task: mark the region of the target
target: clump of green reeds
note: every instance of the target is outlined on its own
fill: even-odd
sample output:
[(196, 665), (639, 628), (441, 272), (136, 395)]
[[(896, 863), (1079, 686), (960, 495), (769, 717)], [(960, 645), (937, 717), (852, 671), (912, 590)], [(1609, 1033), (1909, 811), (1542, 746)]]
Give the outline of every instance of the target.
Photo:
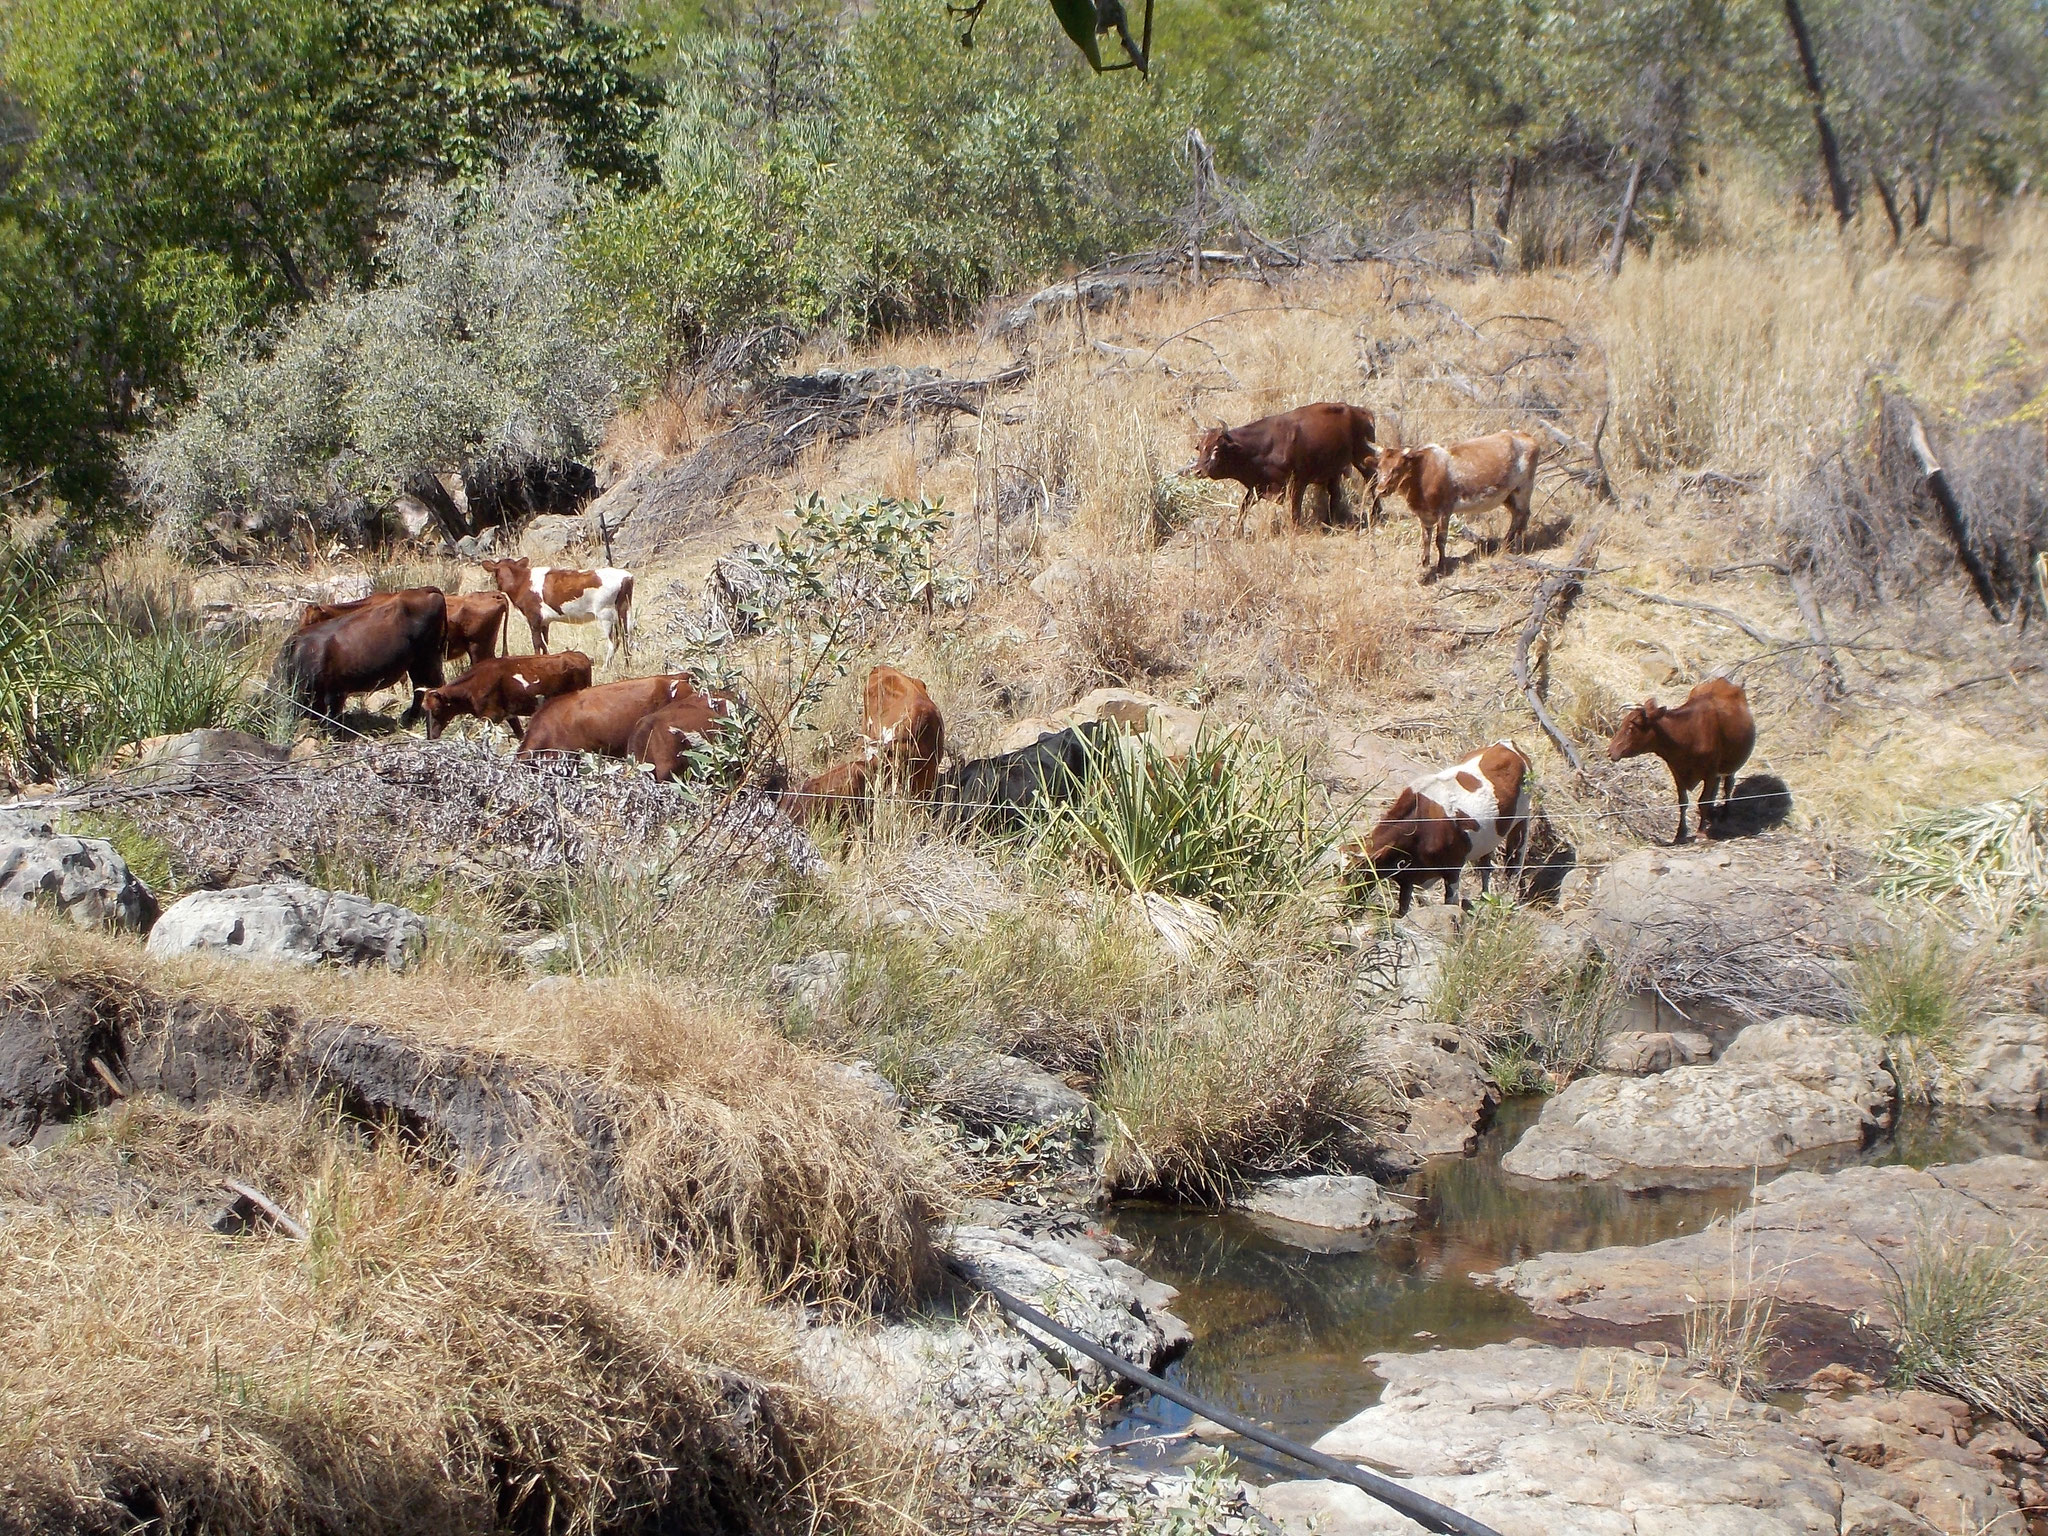
[(1891, 1278), (1888, 1297), (1895, 1320), (1896, 1382), (1951, 1393), (1981, 1413), (1993, 1414), (2038, 1433), (2048, 1426), (2048, 1258), (2032, 1243), (2016, 1237), (1990, 1242), (1947, 1228), (1920, 1231), (1905, 1264)]
[(1978, 966), (1974, 957), (1958, 949), (1940, 929), (1930, 926), (1893, 942), (1865, 947), (1855, 956), (1852, 980), (1856, 1023), (1885, 1042), (1888, 1059), (1903, 1096), (1922, 1101), (1939, 1097), (1942, 1085), (1958, 1065), (1964, 1035), (1979, 1002)]
[(1976, 921), (2004, 933), (2048, 911), (2048, 786), (2040, 786), (2017, 796), (1927, 813), (1899, 825), (1881, 841), (1876, 852), (1883, 872), (1878, 889), (1886, 897), (1962, 903)]

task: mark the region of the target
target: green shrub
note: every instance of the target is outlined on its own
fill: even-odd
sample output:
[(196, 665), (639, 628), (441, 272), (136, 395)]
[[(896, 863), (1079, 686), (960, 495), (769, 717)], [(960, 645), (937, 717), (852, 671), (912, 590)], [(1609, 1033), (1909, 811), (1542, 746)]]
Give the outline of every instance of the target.
[(1978, 970), (1970, 957), (1958, 952), (1943, 933), (1931, 926), (1903, 941), (1864, 949), (1855, 956), (1852, 984), (1858, 1025), (1885, 1042), (1888, 1058), (1903, 1096), (1923, 1100), (1938, 1096), (1942, 1083), (1957, 1067), (1963, 1035), (1974, 1012)]
[(1045, 809), (1040, 815), (1041, 847), (1049, 856), (1080, 859), (1112, 882), (1135, 893), (1158, 893), (1205, 903), (1226, 915), (1256, 920), (1270, 915), (1314, 887), (1336, 884), (1329, 857), (1348, 824), (1344, 815), (1332, 808), (1300, 758), (1240, 730), (1205, 737), (1177, 760), (1154, 735), (1117, 736), (1093, 748), (1086, 787), (1074, 801)]
[(1916, 1385), (1959, 1397), (1979, 1413), (1995, 1415), (2039, 1434), (2048, 1427), (2048, 1257), (2015, 1237), (1988, 1243), (1947, 1229), (1918, 1233), (1912, 1251), (1887, 1288), (1894, 1319), (1895, 1381), (1900, 1386)]

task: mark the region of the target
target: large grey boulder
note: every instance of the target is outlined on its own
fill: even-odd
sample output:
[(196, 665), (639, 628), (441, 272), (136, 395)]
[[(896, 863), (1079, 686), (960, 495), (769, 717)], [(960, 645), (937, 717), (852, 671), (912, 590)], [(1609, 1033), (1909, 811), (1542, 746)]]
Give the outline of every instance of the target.
[(22, 910), (36, 908), (62, 917), (81, 927), (147, 931), (158, 918), (158, 902), (108, 841), (60, 834), (45, 815), (31, 811), (9, 814), (0, 823), (0, 907)]
[(2034, 1014), (1992, 1016), (1972, 1029), (1963, 1042), (1962, 1059), (1953, 1088), (1944, 1093), (1966, 1108), (2038, 1114), (2048, 1111), (2048, 1019)]
[(1033, 1063), (1014, 1056), (1000, 1055), (974, 1059), (946, 1073), (933, 1087), (931, 1097), (962, 1122), (975, 1129), (994, 1130), (1064, 1126), (1092, 1132), (1095, 1112), (1089, 1099)]
[(1883, 1065), (1881, 1043), (1854, 1028), (1796, 1015), (1745, 1028), (1714, 1063), (1676, 1068), (1642, 1079), (1605, 1074), (1579, 1079), (1546, 1104), (1539, 1119), (1501, 1162), (1505, 1172), (1545, 1180), (1622, 1178), (1640, 1183), (1642, 1174), (1782, 1167), (1801, 1153), (1828, 1146), (1859, 1144), (1891, 1122), (1897, 1087)]
[(292, 964), (377, 964), (402, 972), (421, 956), (427, 934), (426, 920), (411, 910), (348, 893), (325, 891), (293, 880), (214, 891), (193, 892), (165, 911), (150, 934), (148, 953), (160, 957), (196, 952)]
[[(1136, 1271), (1091, 1252), (1089, 1245), (1002, 1228), (965, 1226), (953, 1229), (947, 1246), (973, 1278), (997, 1287), (1126, 1360), (1149, 1370), (1163, 1363), (1176, 1340), (1186, 1339), (1178, 1319), (1155, 1317), (1131, 1279), (1144, 1280)], [(1087, 1385), (1109, 1385), (1110, 1372), (1080, 1353), (1047, 1338), (1046, 1342)], [(1017, 1324), (1029, 1334), (1031, 1325)]]

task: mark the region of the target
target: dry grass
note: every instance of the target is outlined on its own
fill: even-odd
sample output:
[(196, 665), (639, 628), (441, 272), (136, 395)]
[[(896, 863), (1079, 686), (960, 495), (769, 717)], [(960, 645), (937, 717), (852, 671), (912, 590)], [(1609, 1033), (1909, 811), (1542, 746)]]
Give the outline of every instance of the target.
[(1918, 1233), (1911, 1254), (1888, 1288), (1890, 1309), (1895, 1318), (1896, 1380), (1956, 1395), (1978, 1412), (2002, 1418), (2038, 1434), (2048, 1429), (2048, 1257), (2018, 1237), (1986, 1243), (1946, 1229)]
[(835, 1078), (826, 1062), (779, 1038), (743, 1001), (708, 992), (692, 1000), (651, 982), (584, 983), (575, 992), (534, 993), (518, 982), (473, 980), (454, 988), (438, 977), (303, 970), (192, 959), (149, 962), (128, 945), (28, 916), (0, 918), (0, 968), (14, 990), (73, 984), (144, 1029), (179, 1002), (218, 1010), (230, 1018), (361, 1019), (408, 1040), (481, 1059), (503, 1055), (559, 1069), (598, 1086), (620, 1110), (625, 1209), (656, 1247), (758, 1284), (860, 1303), (917, 1294), (931, 1278), (928, 1227), (950, 1198), (929, 1151), (900, 1132), (893, 1114), (872, 1096)]
[[(787, 1331), (748, 1289), (571, 1247), (469, 1180), (424, 1174), (391, 1146), (368, 1150), (337, 1139), (289, 1108), (198, 1117), (139, 1102), (27, 1167), (0, 1165), (0, 1188), (10, 1197), (9, 1264), (0, 1267), (0, 1373), (11, 1410), (0, 1430), (0, 1468), (14, 1528), (62, 1531), (141, 1519), (173, 1530), (446, 1532), (515, 1529), (558, 1532), (694, 1527), (767, 1532), (890, 1528), (903, 1475), (876, 1430), (829, 1406), (800, 1381)], [(310, 1229), (305, 1244), (272, 1233), (218, 1237), (161, 1197), (230, 1173), (254, 1179)], [(158, 1198), (105, 1216), (34, 1196), (138, 1184)]]

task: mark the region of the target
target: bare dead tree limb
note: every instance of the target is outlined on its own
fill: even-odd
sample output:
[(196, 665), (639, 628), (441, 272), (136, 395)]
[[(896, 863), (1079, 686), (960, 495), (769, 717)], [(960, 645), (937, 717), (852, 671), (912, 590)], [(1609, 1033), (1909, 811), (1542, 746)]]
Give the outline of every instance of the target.
[(1587, 527), (1566, 566), (1549, 574), (1539, 583), (1533, 596), (1530, 615), (1519, 636), (1513, 666), (1515, 679), (1540, 726), (1559, 749), (1575, 772), (1584, 780), (1588, 771), (1581, 755), (1550, 714), (1535, 685), (1530, 666), (1530, 649), (1541, 632), (1554, 605), (1569, 601), (1592, 568), (1590, 561), (1601, 530), (1598, 524)]
[(301, 1242), (309, 1241), (308, 1229), (267, 1197), (248, 1185), (233, 1180), (221, 1179), (218, 1185), (252, 1206), (293, 1238)]
[(1966, 519), (1945, 472), (1935, 456), (1917, 410), (1911, 413), (1909, 444), (1919, 464), (1926, 486), (1942, 513), (1951, 542), (1983, 605), (1996, 622), (2003, 623), (2007, 620), (1998, 601), (1989, 575), (1971, 542)]
[(1621, 265), (1628, 231), (1640, 190), (1644, 167), (1642, 158), (1638, 156), (1633, 162), (1604, 267), (1605, 277), (1611, 280), (1617, 275)]
[(1814, 683), (1815, 703), (1824, 709), (1847, 691), (1838, 656), (1826, 633), (1820, 608), (1805, 573), (1793, 571), (1788, 578), (1818, 655), (1819, 667)]

